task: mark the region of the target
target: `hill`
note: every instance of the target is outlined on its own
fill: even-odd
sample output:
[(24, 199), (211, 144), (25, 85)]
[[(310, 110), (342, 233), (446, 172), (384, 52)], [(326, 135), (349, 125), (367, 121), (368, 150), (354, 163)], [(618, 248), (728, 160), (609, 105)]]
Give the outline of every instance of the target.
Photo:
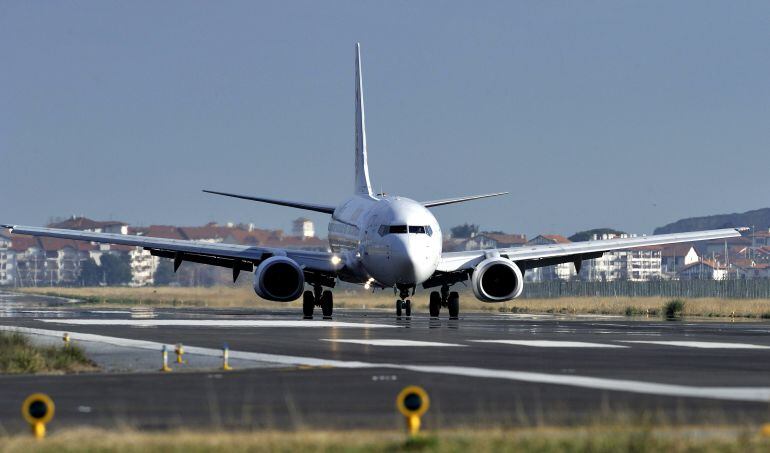
[(662, 234), (725, 228), (738, 227), (754, 227), (758, 230), (770, 228), (770, 207), (741, 213), (723, 214), (709, 216), (686, 218), (677, 221), (655, 229), (653, 234)]

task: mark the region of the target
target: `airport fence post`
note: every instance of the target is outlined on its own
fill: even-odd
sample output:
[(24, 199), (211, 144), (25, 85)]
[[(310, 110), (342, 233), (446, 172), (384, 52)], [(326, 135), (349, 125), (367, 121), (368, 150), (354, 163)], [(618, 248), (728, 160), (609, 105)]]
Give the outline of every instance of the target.
[(181, 343), (179, 343), (175, 345), (176, 363), (181, 364), (187, 363), (186, 362), (183, 358), (184, 351), (183, 346)]
[(169, 372), (172, 370), (171, 369), (168, 365), (168, 352), (165, 343), (162, 347), (162, 367), (160, 371), (165, 372)]
[(229, 364), (229, 348), (227, 343), (226, 342), (223, 346), (223, 362), (222, 369), (226, 371), (232, 370), (232, 368)]
[(64, 333), (62, 339), (64, 343), (64, 348), (69, 347), (70, 343), (70, 337), (69, 333)]

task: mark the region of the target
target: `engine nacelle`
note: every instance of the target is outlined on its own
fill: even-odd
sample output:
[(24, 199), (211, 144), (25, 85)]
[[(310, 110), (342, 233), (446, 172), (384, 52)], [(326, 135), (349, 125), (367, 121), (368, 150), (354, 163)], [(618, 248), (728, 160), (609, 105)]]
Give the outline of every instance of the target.
[(472, 289), (477, 299), (486, 302), (500, 302), (510, 300), (519, 296), (523, 290), (523, 274), (517, 265), (512, 261), (508, 259), (500, 257), (489, 258), (481, 262), (474, 271), (472, 277)]
[(304, 288), (304, 273), (296, 261), (284, 256), (273, 256), (263, 261), (255, 270), (253, 287), (256, 294), (261, 297), (268, 300), (280, 302), (289, 302), (297, 299), (302, 295)]

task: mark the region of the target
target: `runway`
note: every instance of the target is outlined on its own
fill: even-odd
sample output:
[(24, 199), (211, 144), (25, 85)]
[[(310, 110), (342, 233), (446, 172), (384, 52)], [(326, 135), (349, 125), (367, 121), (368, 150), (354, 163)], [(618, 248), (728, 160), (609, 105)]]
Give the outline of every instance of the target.
[[(640, 320), (619, 317), (583, 317), (466, 313), (457, 320), (432, 320), (420, 312), (410, 319), (398, 319), (388, 310), (336, 310), (334, 321), (301, 321), (299, 307), (278, 305), (276, 310), (151, 309), (92, 309), (73, 306), (71, 301), (0, 295), (0, 329), (22, 330), (39, 341), (57, 342), (65, 331), (109, 372), (99, 374), (56, 376), (0, 376), (0, 411), (0, 422), (6, 431), (21, 426), (17, 403), (34, 390), (50, 393), (57, 403), (57, 426), (87, 425), (162, 428), (189, 426), (296, 428), (401, 428), (404, 422), (394, 409), (394, 397), (403, 386), (416, 383), (428, 390), (433, 403), (423, 422), (426, 427), (438, 428), (465, 425), (503, 426), (584, 423), (604, 419), (637, 421), (644, 418), (673, 423), (762, 423), (770, 421), (770, 323)], [(159, 373), (161, 346), (184, 343), (189, 361), (168, 373)], [(227, 342), (235, 371), (219, 371), (221, 347)]]

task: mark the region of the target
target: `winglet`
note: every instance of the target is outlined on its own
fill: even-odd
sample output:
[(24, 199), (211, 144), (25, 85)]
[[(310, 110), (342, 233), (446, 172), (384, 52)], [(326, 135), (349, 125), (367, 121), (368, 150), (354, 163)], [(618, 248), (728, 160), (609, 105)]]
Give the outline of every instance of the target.
[(355, 51), (355, 138), (355, 189), (354, 193), (372, 196), (372, 193), (368, 169), (364, 105), (362, 79), (360, 49), (360, 44), (356, 42)]

